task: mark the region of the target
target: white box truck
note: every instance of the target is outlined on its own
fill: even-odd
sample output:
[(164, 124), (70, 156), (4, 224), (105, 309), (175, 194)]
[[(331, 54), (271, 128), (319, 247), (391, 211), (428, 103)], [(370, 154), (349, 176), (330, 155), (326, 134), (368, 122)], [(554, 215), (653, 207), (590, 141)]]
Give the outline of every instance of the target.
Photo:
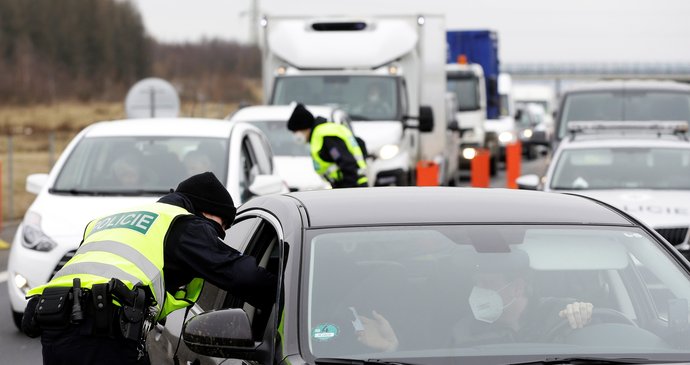
[(296, 101), (311, 105), (337, 105), (350, 114), (354, 134), (363, 139), (369, 152), (369, 180), (372, 185), (403, 185), (414, 184), (417, 164), (419, 160), (432, 160), (440, 165), (439, 184), (450, 183), (457, 169), (459, 134), (456, 143), (449, 143), (448, 119), (446, 115), (445, 44), (445, 21), (443, 15), (305, 17), (266, 15), (262, 18), (261, 45), (263, 64), (263, 91), (266, 104), (283, 105)]

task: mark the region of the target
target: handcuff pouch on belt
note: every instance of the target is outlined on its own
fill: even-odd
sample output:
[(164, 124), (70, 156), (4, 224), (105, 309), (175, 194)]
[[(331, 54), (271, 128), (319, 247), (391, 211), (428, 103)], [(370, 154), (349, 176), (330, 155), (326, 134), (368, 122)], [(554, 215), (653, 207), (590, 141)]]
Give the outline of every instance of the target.
[(70, 324), (70, 318), (72, 311), (73, 296), (71, 287), (49, 287), (44, 289), (36, 304), (35, 314), (36, 322), (42, 330), (59, 330), (67, 328)]

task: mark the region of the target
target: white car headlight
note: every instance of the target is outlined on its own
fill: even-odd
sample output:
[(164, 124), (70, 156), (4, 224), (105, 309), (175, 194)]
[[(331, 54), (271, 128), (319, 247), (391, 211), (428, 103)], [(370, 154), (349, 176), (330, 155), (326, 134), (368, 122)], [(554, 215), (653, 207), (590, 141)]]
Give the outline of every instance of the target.
[(41, 216), (32, 212), (26, 214), (22, 230), (22, 238), (23, 236), (22, 245), (26, 248), (45, 252), (50, 251), (57, 246), (57, 243), (45, 234), (40, 228)]
[(505, 131), (503, 132), (501, 132), (498, 137), (499, 141), (500, 142), (504, 144), (509, 143), (515, 140), (515, 136), (513, 132)]
[(385, 160), (394, 158), (399, 152), (399, 146), (391, 144), (389, 144), (381, 147), (378, 154), (379, 158)]
[(464, 148), (462, 151), (462, 155), (464, 159), (469, 160), (471, 160), (475, 158), (477, 154), (477, 152), (475, 148), (469, 147), (468, 148)]
[(532, 137), (533, 135), (533, 131), (530, 129), (526, 129), (522, 131), (522, 137), (526, 139), (528, 139)]

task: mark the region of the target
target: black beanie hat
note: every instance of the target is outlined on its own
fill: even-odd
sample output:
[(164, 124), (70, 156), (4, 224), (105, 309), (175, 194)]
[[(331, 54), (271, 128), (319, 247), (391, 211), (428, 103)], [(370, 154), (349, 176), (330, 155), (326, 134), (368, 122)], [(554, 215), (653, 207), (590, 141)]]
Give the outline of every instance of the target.
[(180, 183), (177, 187), (176, 191), (186, 196), (191, 201), (197, 213), (206, 212), (221, 217), (225, 226), (230, 226), (234, 220), (236, 212), (233, 200), (228, 191), (212, 172), (204, 172), (190, 177)]
[(291, 131), (295, 131), (313, 128), (314, 124), (314, 118), (313, 114), (308, 111), (302, 103), (298, 103), (292, 113), (289, 119), (287, 124), (287, 128)]

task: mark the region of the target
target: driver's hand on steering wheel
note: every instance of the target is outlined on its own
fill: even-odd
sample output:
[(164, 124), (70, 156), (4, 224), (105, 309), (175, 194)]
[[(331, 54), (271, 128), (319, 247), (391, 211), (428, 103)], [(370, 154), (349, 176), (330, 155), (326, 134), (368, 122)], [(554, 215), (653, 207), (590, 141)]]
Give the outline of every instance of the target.
[(395, 351), (398, 346), (398, 340), (396, 335), (389, 322), (385, 318), (375, 311), (372, 311), (373, 319), (365, 317), (360, 315), (358, 316), (363, 326), (363, 330), (356, 331), (358, 341), (371, 348), (383, 351)]
[(582, 328), (590, 322), (592, 317), (593, 305), (592, 303), (582, 302), (575, 302), (567, 305), (564, 309), (559, 312), (559, 317), (567, 319), (571, 328), (575, 329)]

